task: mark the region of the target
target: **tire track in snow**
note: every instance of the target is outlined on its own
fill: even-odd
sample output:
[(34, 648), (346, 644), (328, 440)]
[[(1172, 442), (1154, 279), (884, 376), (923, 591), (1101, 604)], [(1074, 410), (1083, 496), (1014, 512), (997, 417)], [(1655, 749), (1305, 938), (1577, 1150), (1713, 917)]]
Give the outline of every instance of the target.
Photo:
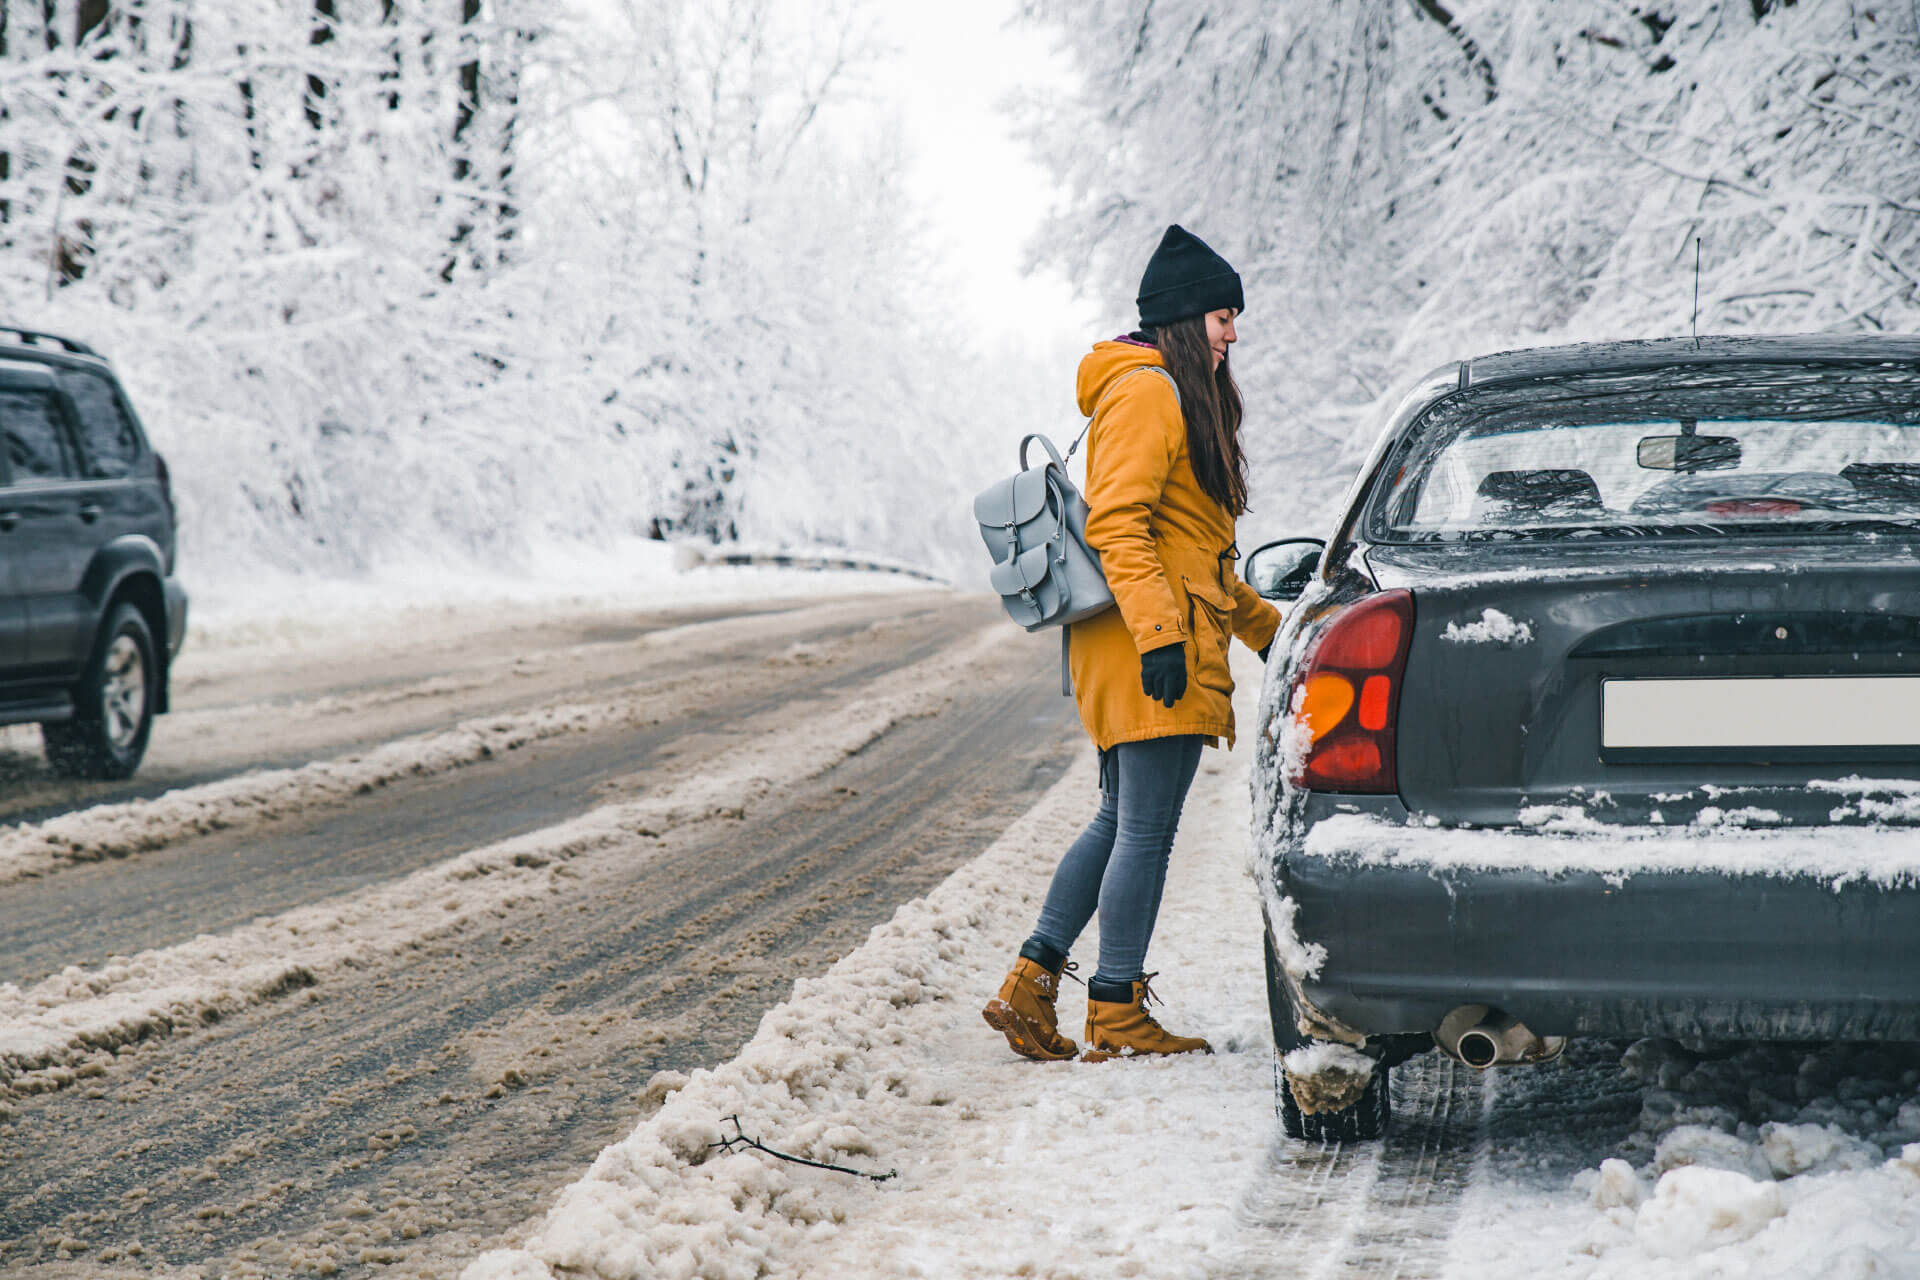
[(1423, 1280), (1443, 1274), (1455, 1207), (1471, 1181), (1481, 1143), (1483, 1080), (1478, 1074), (1436, 1052), (1414, 1059), (1393, 1070), (1394, 1116), (1386, 1138), (1376, 1142), (1314, 1145), (1277, 1134), (1263, 1169), (1248, 1189), (1236, 1216), (1247, 1239), (1230, 1265), (1215, 1272), (1220, 1277), (1366, 1276), (1371, 1280)]
[(1311, 1144), (1288, 1138), (1276, 1125), (1273, 1141), (1264, 1164), (1245, 1193), (1235, 1216), (1246, 1240), (1229, 1263), (1213, 1272), (1221, 1280), (1237, 1280), (1242, 1277), (1294, 1277), (1311, 1273), (1313, 1260), (1332, 1258), (1364, 1206), (1380, 1157), (1374, 1144)]
[(1364, 1207), (1333, 1274), (1362, 1275), (1379, 1280), (1423, 1280), (1443, 1274), (1457, 1207), (1477, 1168), (1483, 1128), (1486, 1077), (1436, 1051), (1412, 1060), (1395, 1069), (1395, 1083), (1403, 1087), (1395, 1107), (1411, 1104), (1411, 1114), (1398, 1113), (1383, 1143)]
[(3, 891), (7, 910), (0, 918), (0, 981), (25, 985), (74, 964), (97, 965), (110, 957), (168, 946), (399, 876), (452, 855), (545, 828), (626, 795), (651, 793), (726, 757), (750, 732), (791, 724), (900, 666), (936, 654), (955, 634), (989, 616), (986, 608), (956, 604), (830, 645), (809, 643), (805, 663), (778, 653), (756, 657), (750, 669), (706, 665), (677, 697), (664, 694), (641, 715), (595, 731), (540, 740), (471, 768), (397, 781), (344, 804), (297, 812), (272, 825), (186, 838), (129, 861), (64, 867), (58, 875), (18, 882)]
[(373, 751), (397, 739), (447, 731), (459, 723), (622, 694), (644, 680), (671, 680), (685, 652), (697, 651), (706, 663), (751, 670), (771, 650), (793, 642), (827, 643), (852, 635), (879, 616), (901, 619), (941, 611), (961, 597), (923, 594), (735, 605), (723, 611), (670, 609), (650, 614), (606, 609), (529, 621), (518, 614), (479, 606), (458, 610), (448, 630), (439, 610), (419, 618), (321, 628), (298, 639), (207, 652), (190, 643), (176, 672), (175, 711), (158, 722), (139, 776), (123, 783), (59, 779), (46, 766), (35, 725), (0, 728), (0, 816), (15, 824), (41, 823), (90, 806), (140, 802), (263, 769), (293, 769), (323, 760)]
[(646, 855), (663, 832), (713, 818), (740, 818), (782, 788), (815, 776), (870, 744), (903, 719), (933, 715), (946, 705), (955, 682), (995, 666), (1013, 632), (997, 623), (956, 643), (952, 649), (896, 671), (864, 697), (849, 700), (836, 715), (761, 736), (718, 768), (648, 800), (602, 807), (566, 823), (452, 858), (402, 878), (214, 936), (112, 962), (93, 970), (70, 969), (24, 990), (0, 983), (0, 1098), (67, 1087), (95, 1064), (94, 1053), (158, 1035), (187, 1033), (250, 1006), (314, 984), (321, 972), (374, 963), (407, 952), (484, 914), (507, 912), (557, 891), (556, 882), (578, 877), (580, 859)]
[[(128, 857), (208, 833), (252, 830), (325, 807), (344, 805), (403, 780), (429, 778), (495, 760), (535, 743), (589, 733), (650, 716), (663, 704), (697, 703), (712, 674), (672, 669), (664, 677), (638, 682), (630, 675), (592, 701), (569, 701), (477, 716), (440, 731), (404, 737), (364, 751), (285, 768), (247, 772), (145, 798), (98, 805), (31, 823), (17, 824), (0, 836), (0, 886), (24, 878), (43, 876), (76, 863)], [(802, 645), (855, 634), (873, 624), (864, 617), (800, 639)], [(685, 634), (688, 628), (646, 632), (643, 639)], [(498, 672), (488, 684), (501, 684)]]

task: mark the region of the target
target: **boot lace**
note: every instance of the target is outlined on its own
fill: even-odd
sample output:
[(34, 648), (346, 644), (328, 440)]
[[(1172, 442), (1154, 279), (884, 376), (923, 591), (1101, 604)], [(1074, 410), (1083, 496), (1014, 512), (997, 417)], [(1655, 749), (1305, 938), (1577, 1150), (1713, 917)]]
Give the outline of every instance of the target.
[(1151, 990), (1150, 981), (1158, 975), (1156, 973), (1143, 974), (1139, 980), (1141, 991), (1140, 1009), (1142, 1017), (1157, 1030), (1165, 1034), (1165, 1029), (1147, 1009), (1148, 1004), (1161, 1004), (1165, 1003)]

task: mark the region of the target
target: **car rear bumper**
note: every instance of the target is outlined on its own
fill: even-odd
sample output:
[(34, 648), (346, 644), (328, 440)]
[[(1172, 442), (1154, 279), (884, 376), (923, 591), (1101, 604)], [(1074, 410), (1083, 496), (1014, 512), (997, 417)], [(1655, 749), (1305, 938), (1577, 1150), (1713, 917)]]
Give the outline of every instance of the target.
[[(1685, 867), (1685, 855), (1708, 848), (1695, 833), (1656, 834), (1648, 845), (1670, 839), (1672, 867), (1615, 873), (1591, 867), (1550, 870), (1520, 864), (1513, 841), (1536, 841), (1545, 866), (1574, 844), (1527, 833), (1381, 827), (1393, 848), (1358, 857), (1310, 834), (1313, 822), (1358, 807), (1388, 821), (1408, 818), (1396, 799), (1308, 797), (1308, 837), (1281, 851), (1276, 866), (1278, 887), (1296, 903), (1296, 935), (1327, 950), (1319, 974), (1301, 982), (1301, 992), (1318, 1010), (1367, 1035), (1429, 1031), (1461, 1004), (1486, 1004), (1518, 1017), (1536, 1033), (1783, 1040), (1867, 1039), (1920, 1040), (1920, 883), (1910, 879)], [(1792, 850), (1812, 840), (1908, 842), (1920, 850), (1920, 833), (1831, 829), (1746, 836), (1724, 848)], [(1461, 838), (1485, 838), (1498, 847), (1490, 866), (1462, 865)]]
[(188, 612), (188, 596), (185, 588), (175, 579), (170, 577), (164, 580), (164, 590), (167, 624), (166, 646), (169, 658), (177, 655), (183, 646)]

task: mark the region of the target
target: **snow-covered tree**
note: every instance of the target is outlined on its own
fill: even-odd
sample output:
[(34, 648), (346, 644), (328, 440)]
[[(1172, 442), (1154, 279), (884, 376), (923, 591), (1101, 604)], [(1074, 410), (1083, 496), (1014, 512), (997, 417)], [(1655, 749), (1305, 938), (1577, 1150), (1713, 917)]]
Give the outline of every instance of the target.
[(1071, 192), (1036, 247), (1089, 291), (1121, 308), (1161, 227), (1177, 220), (1213, 240), (1247, 277), (1249, 314), (1235, 360), (1257, 411), (1249, 424), (1258, 493), (1284, 494), (1288, 508), (1325, 511), (1377, 423), (1379, 402), (1399, 382), (1444, 359), (1524, 342), (1687, 333), (1699, 242), (1701, 330), (1912, 329), (1920, 319), (1920, 20), (1913, 7), (1832, 0), (1520, 0), (1344, 0), (1276, 5), (1259, 0), (1028, 0), (1026, 17), (1053, 28), (1080, 65), (1076, 90), (1027, 104), (1030, 134)]
[(874, 54), (864, 0), (592, 0), (269, 0), (249, 6), (185, 0), (70, 0), (9, 8), (0, 42), (0, 322), (76, 333), (114, 357), (172, 466), (181, 495), (189, 571), (233, 573), (254, 564), (355, 571), (400, 557), (512, 560), (533, 538), (596, 539), (625, 534), (829, 542), (947, 565), (962, 563), (965, 502), (949, 458), (969, 423), (934, 395), (941, 370), (920, 292), (926, 275), (888, 141), (819, 128)]

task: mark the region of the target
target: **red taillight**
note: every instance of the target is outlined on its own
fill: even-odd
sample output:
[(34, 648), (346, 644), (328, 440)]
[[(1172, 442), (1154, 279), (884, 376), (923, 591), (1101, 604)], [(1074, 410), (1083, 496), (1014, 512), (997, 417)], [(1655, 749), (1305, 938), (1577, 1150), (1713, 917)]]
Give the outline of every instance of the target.
[(1396, 590), (1374, 594), (1337, 612), (1312, 648), (1296, 680), (1290, 704), (1309, 744), (1294, 779), (1295, 784), (1317, 790), (1388, 795), (1395, 791), (1394, 740), (1397, 704), (1412, 633), (1413, 601), (1410, 591)]
[(1375, 732), (1383, 730), (1388, 726), (1392, 700), (1393, 681), (1386, 676), (1377, 674), (1366, 677), (1360, 696), (1358, 710), (1358, 723), (1362, 729)]
[(1352, 607), (1354, 612), (1345, 616), (1324, 634), (1319, 647), (1318, 660), (1327, 667), (1363, 671), (1378, 670), (1391, 665), (1399, 651), (1404, 625), (1398, 613), (1391, 609), (1369, 608), (1373, 600)]

